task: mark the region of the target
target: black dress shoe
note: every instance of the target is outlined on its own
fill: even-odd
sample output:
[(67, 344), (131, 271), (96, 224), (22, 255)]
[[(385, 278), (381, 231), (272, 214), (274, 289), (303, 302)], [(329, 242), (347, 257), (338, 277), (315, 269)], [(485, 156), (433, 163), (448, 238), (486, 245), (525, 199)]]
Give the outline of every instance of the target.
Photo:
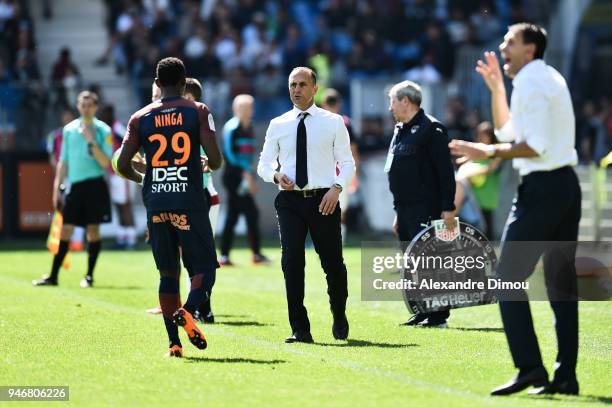
[(571, 380), (569, 381), (554, 381), (547, 385), (542, 387), (531, 389), (527, 394), (534, 395), (549, 395), (556, 394), (575, 395), (579, 395), (579, 386), (577, 380)]
[(31, 281), (34, 286), (57, 286), (58, 284), (57, 280), (45, 275), (40, 279)]
[(491, 391), (491, 395), (495, 396), (508, 395), (521, 391), (530, 386), (539, 387), (546, 386), (549, 384), (547, 372), (542, 366), (531, 370), (525, 373), (520, 373), (514, 378), (507, 383), (496, 388)]
[(405, 326), (414, 326), (427, 319), (428, 315), (427, 313), (419, 313), (415, 314), (405, 322), (400, 324), (400, 325)]
[(285, 339), (285, 343), (293, 343), (297, 342), (308, 343), (314, 343), (314, 341), (310, 332), (294, 332), (291, 336)]
[(334, 317), (334, 321), (332, 327), (332, 333), (334, 338), (338, 340), (346, 340), (348, 336), (349, 332), (349, 324), (345, 314), (337, 317)]

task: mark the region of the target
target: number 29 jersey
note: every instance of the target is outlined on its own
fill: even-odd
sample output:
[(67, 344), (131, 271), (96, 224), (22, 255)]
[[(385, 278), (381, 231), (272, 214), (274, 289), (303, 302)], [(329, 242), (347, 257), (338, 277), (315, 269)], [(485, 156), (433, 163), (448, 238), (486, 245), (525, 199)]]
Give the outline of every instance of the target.
[(206, 204), (203, 198), (202, 173), (199, 153), (202, 139), (215, 137), (215, 130), (213, 118), (205, 104), (191, 101), (178, 96), (163, 98), (153, 102), (132, 115), (128, 124), (127, 132), (124, 138), (124, 144), (131, 144), (138, 148), (142, 147), (146, 155), (147, 165), (143, 188), (143, 200), (148, 212), (170, 210), (207, 210)]

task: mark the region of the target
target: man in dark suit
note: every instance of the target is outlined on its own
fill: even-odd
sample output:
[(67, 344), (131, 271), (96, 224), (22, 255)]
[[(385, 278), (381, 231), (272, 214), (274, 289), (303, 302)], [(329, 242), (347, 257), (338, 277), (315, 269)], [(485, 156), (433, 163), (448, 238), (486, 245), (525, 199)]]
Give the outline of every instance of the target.
[[(403, 251), (407, 248), (408, 244), (431, 220), (442, 218), (449, 229), (454, 229), (454, 212), (455, 178), (449, 150), (446, 128), (432, 116), (427, 115), (421, 107), (422, 94), (419, 85), (410, 81), (403, 81), (393, 86), (389, 91), (390, 105), (389, 109), (397, 122), (389, 150), (385, 170), (388, 174), (390, 189), (393, 195), (396, 216), (393, 226), (394, 232), (399, 236)], [(450, 316), (448, 309), (429, 313), (417, 313), (404, 324), (410, 326), (446, 328), (446, 319)]]

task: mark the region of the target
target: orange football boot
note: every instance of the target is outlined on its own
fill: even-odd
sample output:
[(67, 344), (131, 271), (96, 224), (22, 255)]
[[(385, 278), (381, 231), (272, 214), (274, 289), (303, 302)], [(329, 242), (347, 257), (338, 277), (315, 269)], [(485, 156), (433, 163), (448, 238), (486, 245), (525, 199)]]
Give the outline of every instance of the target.
[(201, 330), (197, 326), (195, 321), (193, 318), (192, 314), (187, 311), (181, 307), (173, 314), (173, 322), (179, 326), (183, 327), (188, 336), (191, 343), (199, 349), (206, 349), (207, 345), (207, 342), (205, 337)]

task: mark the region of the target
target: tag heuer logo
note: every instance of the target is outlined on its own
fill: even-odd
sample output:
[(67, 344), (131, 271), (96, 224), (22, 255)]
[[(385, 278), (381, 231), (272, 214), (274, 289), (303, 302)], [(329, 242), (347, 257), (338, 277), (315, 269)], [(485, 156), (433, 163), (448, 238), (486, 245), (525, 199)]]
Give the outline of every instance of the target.
[(418, 125), (414, 125), (410, 130), (411, 134), (414, 134), (419, 130), (420, 126)]

